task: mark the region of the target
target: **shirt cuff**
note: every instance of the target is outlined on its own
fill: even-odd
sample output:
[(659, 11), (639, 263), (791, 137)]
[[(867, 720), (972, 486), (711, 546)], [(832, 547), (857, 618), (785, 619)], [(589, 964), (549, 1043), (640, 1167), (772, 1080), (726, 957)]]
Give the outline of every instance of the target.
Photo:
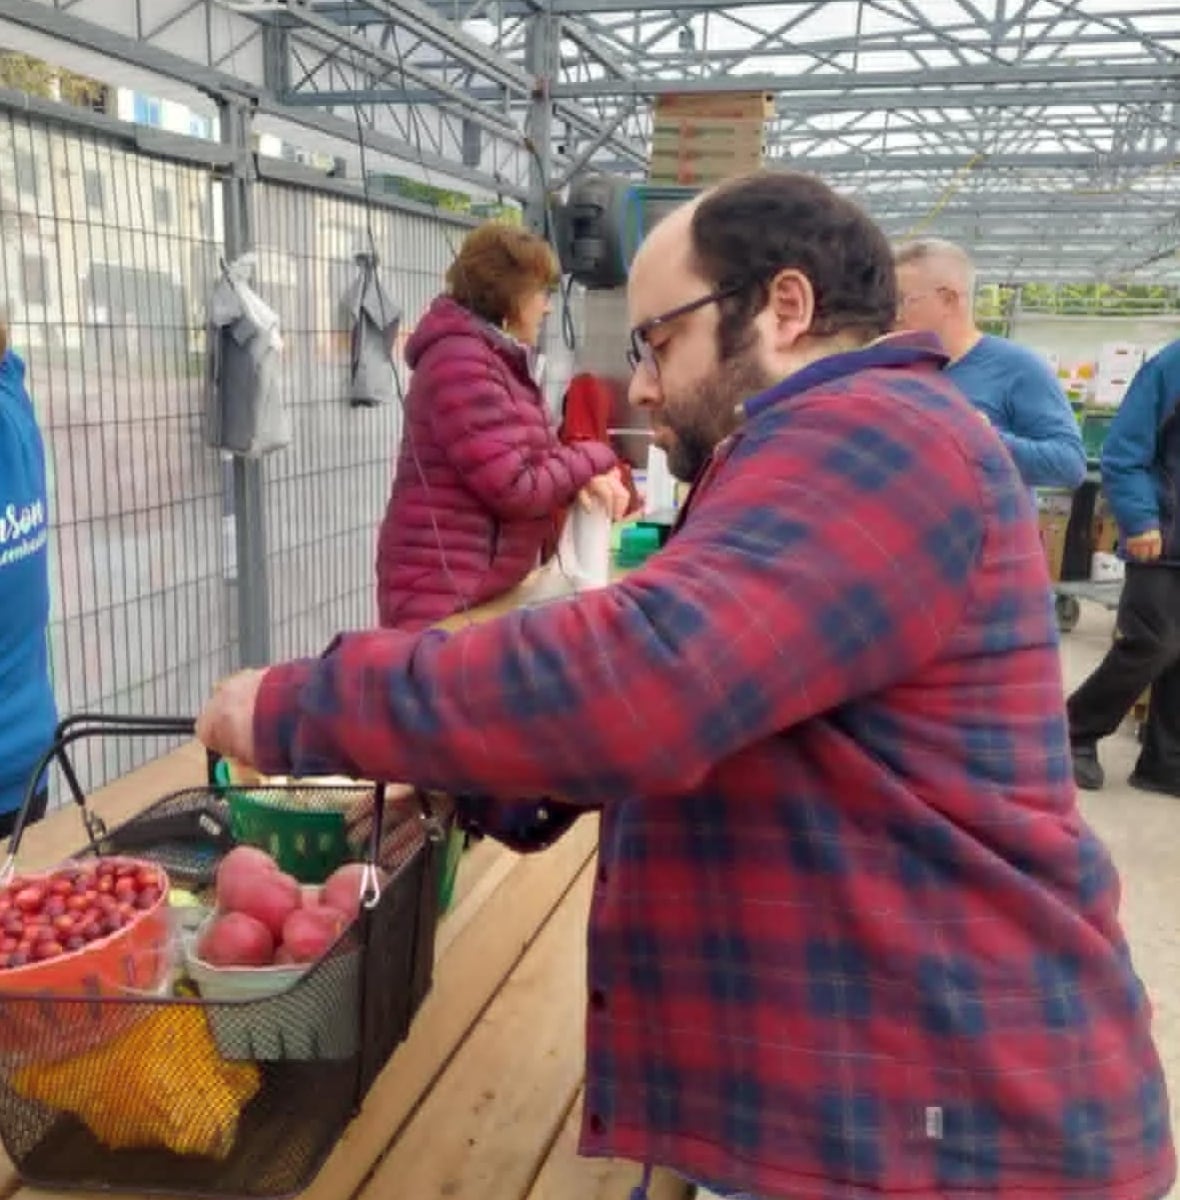
[(317, 660), (300, 660), (271, 668), (265, 674), (256, 697), (253, 725), (255, 767), (264, 774), (279, 775), (296, 773), (295, 762), (297, 754), (296, 741), (301, 714), (301, 695), (317, 665)]

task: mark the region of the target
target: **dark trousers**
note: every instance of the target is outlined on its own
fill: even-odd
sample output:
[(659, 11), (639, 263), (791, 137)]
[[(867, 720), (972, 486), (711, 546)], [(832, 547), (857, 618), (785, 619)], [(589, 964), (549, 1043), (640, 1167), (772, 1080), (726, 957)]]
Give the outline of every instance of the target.
[(1153, 687), (1144, 741), (1135, 772), (1155, 781), (1180, 787), (1180, 566), (1128, 564), (1119, 610), (1114, 644), (1100, 665), (1068, 700), (1071, 742), (1082, 745), (1092, 744), (1114, 732), (1146, 687)]
[[(47, 808), (48, 796), (47, 791), (42, 791), (35, 796), (31, 805), (25, 828), (44, 817)], [(8, 838), (14, 830), (20, 808), (6, 812), (0, 813), (0, 840)]]

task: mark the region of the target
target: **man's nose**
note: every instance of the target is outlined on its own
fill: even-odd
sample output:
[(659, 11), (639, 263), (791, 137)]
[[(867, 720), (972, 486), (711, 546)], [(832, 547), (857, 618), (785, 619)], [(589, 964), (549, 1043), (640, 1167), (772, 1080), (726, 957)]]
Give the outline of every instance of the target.
[(662, 397), (658, 380), (650, 368), (640, 363), (632, 373), (628, 390), (628, 398), (631, 405), (641, 408), (650, 408), (660, 404)]

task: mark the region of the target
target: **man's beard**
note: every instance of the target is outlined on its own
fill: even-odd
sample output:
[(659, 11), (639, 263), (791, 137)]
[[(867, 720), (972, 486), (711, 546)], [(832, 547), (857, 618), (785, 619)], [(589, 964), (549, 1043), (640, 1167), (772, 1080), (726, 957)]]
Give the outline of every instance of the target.
[(700, 475), (717, 445), (738, 426), (737, 406), (743, 401), (768, 389), (777, 381), (769, 377), (759, 361), (752, 345), (748, 344), (735, 355), (719, 363), (710, 376), (699, 382), (673, 405), (663, 405), (659, 420), (673, 435), (667, 454), (670, 473), (679, 480), (692, 484)]

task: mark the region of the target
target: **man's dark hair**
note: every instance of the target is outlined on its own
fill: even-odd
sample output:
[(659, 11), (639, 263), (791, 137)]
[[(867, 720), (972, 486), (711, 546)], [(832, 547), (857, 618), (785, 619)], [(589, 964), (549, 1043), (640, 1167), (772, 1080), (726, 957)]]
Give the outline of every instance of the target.
[(749, 283), (721, 305), (720, 350), (723, 360), (737, 353), (748, 338), (750, 322), (769, 300), (769, 283), (783, 269), (797, 269), (810, 280), (815, 296), (815, 313), (810, 333), (821, 337), (854, 332), (868, 341), (891, 330), (898, 309), (893, 251), (885, 235), (859, 206), (836, 193), (818, 178), (803, 173), (767, 170), (734, 179), (707, 195), (693, 213), (691, 236), (696, 269), (717, 288)]

